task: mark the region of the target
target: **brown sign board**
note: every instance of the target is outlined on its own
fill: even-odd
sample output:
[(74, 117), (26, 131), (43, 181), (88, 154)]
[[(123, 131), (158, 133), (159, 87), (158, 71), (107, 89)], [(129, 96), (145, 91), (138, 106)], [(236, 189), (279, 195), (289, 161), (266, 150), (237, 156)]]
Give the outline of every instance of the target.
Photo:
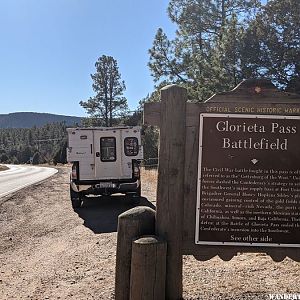
[[(265, 252), (278, 262), (288, 256), (300, 262), (299, 234), (297, 216), (299, 209), (299, 203), (287, 203), (284, 196), (276, 195), (268, 198), (278, 206), (277, 215), (283, 214), (285, 209), (290, 210), (295, 216), (291, 224), (290, 219), (278, 219), (269, 205), (263, 209), (272, 214), (274, 231), (271, 227), (271, 217), (266, 221), (260, 216), (261, 227), (260, 234), (252, 235), (247, 234), (251, 229), (251, 225), (246, 218), (250, 219), (250, 215), (256, 213), (250, 203), (247, 211), (248, 215), (243, 214), (234, 226), (238, 233), (231, 237), (230, 231), (224, 233), (215, 230), (205, 231), (209, 226), (200, 228), (200, 217), (204, 218), (204, 210), (199, 211), (202, 179), (206, 176), (218, 175), (229, 176), (226, 172), (233, 168), (244, 171), (243, 186), (246, 186), (246, 176), (250, 175), (251, 170), (265, 170), (269, 172), (273, 169), (274, 174), (267, 174), (274, 183), (274, 188), (287, 183), (293, 184), (288, 192), (282, 190), (283, 195), (287, 193), (295, 200), (300, 194), (296, 188), (298, 182), (297, 173), (300, 168), (298, 156), (300, 141), (299, 137), (300, 127), (300, 95), (288, 93), (277, 90), (268, 80), (245, 80), (232, 91), (215, 95), (204, 103), (186, 103), (185, 117), (176, 117), (176, 122), (185, 124), (185, 149), (182, 153), (184, 157), (184, 182), (182, 188), (184, 192), (182, 207), (174, 203), (167, 192), (161, 187), (165, 184), (163, 180), (170, 171), (172, 176), (178, 172), (174, 170), (173, 163), (167, 165), (169, 169), (160, 163), (169, 161), (169, 156), (165, 149), (172, 149), (163, 147), (164, 151), (160, 151), (160, 160), (159, 175), (161, 188), (158, 193), (157, 210), (157, 223), (163, 222), (172, 225), (165, 231), (169, 234), (172, 229), (176, 238), (181, 233), (181, 253), (187, 255), (193, 255), (200, 260), (207, 260), (217, 255), (224, 260), (229, 260), (239, 252)], [(144, 124), (159, 126), (162, 134), (161, 140), (165, 141), (173, 129), (173, 119), (167, 127), (163, 121), (170, 113), (166, 113), (167, 102), (162, 96), (162, 102), (144, 104)], [(224, 121), (243, 123), (238, 125), (243, 125), (244, 119), (253, 126), (243, 132), (224, 132), (222, 127), (217, 131), (214, 122), (219, 119)], [(297, 133), (269, 132), (272, 122), (277, 123), (281, 126), (297, 126)], [(182, 228), (173, 229), (174, 221), (169, 213), (173, 211), (182, 212)], [(239, 140), (246, 140), (229, 145), (232, 149), (222, 149), (224, 138)], [(247, 199), (242, 198), (242, 203), (259, 201), (258, 189)], [(266, 132), (258, 132), (254, 137), (250, 131), (255, 130), (255, 120), (258, 125), (265, 126)], [(226, 189), (229, 184), (217, 184), (216, 180), (205, 186), (205, 192), (209, 191), (210, 186), (220, 186)], [(175, 86), (170, 93), (172, 101), (177, 97), (181, 97), (182, 102), (188, 100), (181, 96), (176, 96), (178, 88)], [(238, 207), (232, 208), (225, 217), (233, 216), (235, 211), (242, 210), (238, 203), (230, 203)], [(201, 152), (201, 168), (208, 168), (200, 175), (198, 174), (200, 150)], [(264, 138), (269, 140), (269, 148), (274, 150), (267, 151), (265, 139), (261, 144), (254, 144)], [(271, 184), (265, 179), (256, 179), (256, 182), (266, 182), (265, 188), (269, 188)], [(254, 189), (259, 187), (249, 180), (247, 187)], [(209, 141), (207, 145), (199, 149), (200, 139), (204, 142)], [(275, 174), (277, 172), (291, 169), (289, 174)], [(290, 230), (281, 232), (276, 228), (285, 222), (281, 227)], [(219, 168), (213, 175), (210, 167)], [(296, 176), (292, 179), (286, 180), (283, 176)], [(247, 149), (251, 137), (251, 147), (259, 149)], [(231, 189), (239, 187), (235, 183), (230, 185)], [(270, 228), (269, 236), (263, 231)], [(203, 122), (200, 127), (200, 116), (202, 114)], [(210, 222), (221, 222), (212, 218)], [(174, 143), (169, 145), (178, 145), (176, 138)], [(229, 141), (225, 139), (225, 147)], [(231, 228), (226, 224), (224, 228)], [(177, 109), (175, 104), (172, 109)], [(257, 232), (255, 227), (252, 232)], [(202, 199), (202, 203), (208, 200)], [(169, 188), (176, 186), (172, 184)], [(222, 157), (227, 159), (223, 161)]]
[(222, 114), (200, 113), (198, 176), (197, 207), (197, 216), (195, 234), (195, 244), (214, 245), (300, 247), (300, 116), (260, 115)]

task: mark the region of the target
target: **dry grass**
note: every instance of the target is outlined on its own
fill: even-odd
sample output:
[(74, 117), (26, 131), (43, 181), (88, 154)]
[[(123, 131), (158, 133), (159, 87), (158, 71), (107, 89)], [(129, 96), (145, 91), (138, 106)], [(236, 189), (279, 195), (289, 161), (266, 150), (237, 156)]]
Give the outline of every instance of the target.
[(143, 181), (143, 183), (150, 183), (156, 186), (157, 183), (158, 173), (157, 167), (142, 167), (141, 170), (141, 177)]
[(157, 184), (158, 172), (156, 164), (155, 166), (147, 167), (142, 167), (141, 170), (142, 191), (142, 195), (148, 194), (147, 195), (148, 200), (152, 202), (156, 202), (156, 198)]
[(0, 166), (0, 171), (4, 171), (9, 169), (7, 166), (1, 165)]

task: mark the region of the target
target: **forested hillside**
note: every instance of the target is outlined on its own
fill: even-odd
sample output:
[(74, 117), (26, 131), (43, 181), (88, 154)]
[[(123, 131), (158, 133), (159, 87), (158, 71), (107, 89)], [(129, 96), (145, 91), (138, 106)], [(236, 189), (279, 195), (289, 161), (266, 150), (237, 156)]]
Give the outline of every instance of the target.
[[(59, 163), (66, 163), (67, 134), (66, 129), (68, 126), (63, 122), (59, 123), (55, 123), (47, 124), (41, 127), (35, 126), (31, 128), (0, 128), (0, 163), (10, 163), (14, 164), (31, 163), (35, 164), (46, 163), (54, 164)], [(145, 159), (157, 157), (158, 141), (158, 131), (152, 127), (145, 127), (144, 130), (143, 142), (144, 148), (144, 155)], [(141, 111), (138, 111), (132, 115), (127, 115), (126, 117), (114, 120), (114, 126), (122, 125), (129, 126), (142, 125), (141, 116), (142, 118)], [(87, 118), (84, 120), (84, 126), (93, 126), (93, 119)]]
[(46, 163), (66, 163), (66, 154), (67, 140), (66, 125), (63, 123), (52, 123), (41, 127), (23, 128), (14, 128), (0, 129), (0, 163), (11, 163), (15, 164), (22, 163), (28, 163), (32, 162), (33, 164)]
[(65, 122), (67, 125), (72, 126), (75, 124), (81, 124), (81, 118), (79, 117), (60, 115), (46, 113), (26, 112), (15, 112), (17, 113), (0, 114), (0, 128), (30, 128), (34, 126), (40, 127), (50, 123), (54, 123)]

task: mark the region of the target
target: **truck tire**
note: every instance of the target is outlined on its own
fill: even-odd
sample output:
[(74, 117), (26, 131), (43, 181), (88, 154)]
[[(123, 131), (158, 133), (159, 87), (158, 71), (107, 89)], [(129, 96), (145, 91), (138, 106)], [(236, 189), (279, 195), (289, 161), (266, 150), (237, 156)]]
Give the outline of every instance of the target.
[(131, 203), (134, 205), (139, 205), (140, 203), (140, 199), (141, 201), (140, 196), (137, 192), (137, 194), (133, 194), (132, 198), (131, 199)]
[(137, 190), (137, 194), (140, 198), (141, 196), (141, 181), (140, 184)]
[(72, 204), (72, 208), (75, 209), (80, 208), (82, 203), (83, 202), (79, 199), (73, 199), (71, 200)]
[(127, 201), (131, 204), (136, 205), (140, 204), (141, 196), (141, 191), (140, 187), (135, 191), (137, 192), (126, 193), (126, 197)]
[(82, 203), (82, 197), (81, 193), (73, 191), (73, 190), (70, 186), (70, 195), (72, 206), (73, 209), (80, 208)]

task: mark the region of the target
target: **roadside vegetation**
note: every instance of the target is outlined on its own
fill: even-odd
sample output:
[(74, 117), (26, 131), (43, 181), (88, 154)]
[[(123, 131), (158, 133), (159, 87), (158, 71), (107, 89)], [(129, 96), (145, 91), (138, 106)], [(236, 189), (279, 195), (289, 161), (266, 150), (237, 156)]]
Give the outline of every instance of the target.
[(67, 142), (66, 125), (63, 123), (54, 123), (52, 124), (48, 124), (42, 127), (24, 128), (10, 128), (0, 129), (0, 163), (15, 164), (34, 163), (32, 164), (49, 163), (66, 163), (66, 152)]
[(0, 165), (0, 171), (3, 171), (8, 170), (8, 167), (3, 165)]

